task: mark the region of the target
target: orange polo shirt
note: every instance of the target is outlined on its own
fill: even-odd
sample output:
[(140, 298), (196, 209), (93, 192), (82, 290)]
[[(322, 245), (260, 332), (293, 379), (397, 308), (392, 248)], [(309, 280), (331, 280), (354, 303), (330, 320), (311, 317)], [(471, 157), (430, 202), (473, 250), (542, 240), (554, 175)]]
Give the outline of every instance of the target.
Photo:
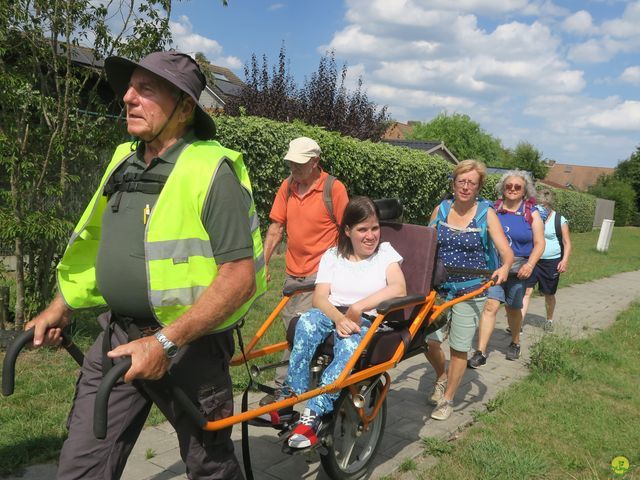
[[(317, 181), (303, 197), (299, 196), (297, 192), (297, 182), (293, 182), (289, 198), (287, 199), (288, 179), (283, 182), (278, 191), (270, 213), (270, 220), (286, 225), (287, 241), (287, 247), (285, 259), (286, 271), (290, 276), (305, 277), (317, 271), (320, 260), (325, 251), (337, 243), (338, 227), (332, 220), (327, 211), (323, 197), (323, 190), (328, 174), (323, 171)], [(334, 214), (338, 224), (342, 221), (344, 210), (348, 201), (348, 197), (346, 189), (340, 181), (336, 180), (332, 187), (332, 197)]]

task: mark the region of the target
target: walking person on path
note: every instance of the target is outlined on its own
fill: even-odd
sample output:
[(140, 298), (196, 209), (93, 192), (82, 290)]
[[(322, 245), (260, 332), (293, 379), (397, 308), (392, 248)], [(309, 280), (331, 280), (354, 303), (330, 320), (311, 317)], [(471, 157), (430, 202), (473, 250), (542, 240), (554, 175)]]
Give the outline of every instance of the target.
[[(322, 255), (331, 247), (336, 245), (339, 227), (348, 198), (346, 189), (342, 183), (334, 177), (323, 171), (320, 165), (321, 157), (321, 148), (312, 138), (300, 137), (291, 141), (284, 159), (291, 172), (290, 176), (282, 182), (276, 195), (270, 214), (271, 221), (265, 239), (265, 257), (267, 268), (273, 253), (282, 240), (286, 229), (287, 241), (287, 248), (285, 256), (285, 288), (314, 282)], [(312, 308), (312, 291), (298, 294), (292, 297), (281, 312), (281, 317), (286, 331), (292, 318)], [(283, 386), (287, 373), (287, 366), (281, 366), (276, 371), (275, 385), (277, 389)], [(273, 395), (267, 395), (260, 400), (261, 406), (270, 403), (274, 400)], [(281, 360), (288, 360), (290, 351), (286, 350)]]
[(486, 364), (488, 342), (495, 327), (496, 315), (501, 303), (505, 304), (507, 318), (512, 338), (506, 352), (506, 360), (517, 360), (520, 356), (520, 337), (522, 322), (522, 313), (523, 299), (526, 287), (525, 282), (531, 275), (545, 248), (544, 227), (538, 210), (533, 208), (534, 203), (528, 200), (535, 195), (535, 188), (530, 173), (520, 170), (512, 170), (504, 174), (495, 188), (501, 197), (495, 204), (498, 217), (515, 256), (511, 270), (516, 276), (511, 276), (501, 285), (497, 285), (488, 289), (488, 297), (479, 323), (478, 348), (468, 363), (469, 368), (477, 368)]
[[(233, 395), (228, 363), (234, 352), (233, 327), (245, 314), (255, 297), (266, 290), (260, 231), (249, 179), (241, 154), (223, 147), (214, 139), (215, 123), (197, 101), (207, 82), (196, 62), (188, 55), (172, 51), (151, 53), (138, 63), (116, 56), (104, 60), (108, 82), (126, 105), (127, 130), (138, 140), (118, 146), (98, 188), (77, 225), (57, 270), (59, 292), (49, 306), (24, 327), (34, 329), (34, 346), (61, 344), (61, 329), (69, 324), (72, 310), (106, 305), (110, 310), (97, 318), (104, 329), (84, 358), (68, 423), (69, 432), (60, 455), (57, 478), (63, 480), (118, 480), (154, 402), (175, 428), (188, 479), (244, 479), (231, 442), (231, 428), (206, 433), (194, 423), (174, 399), (165, 373), (170, 375), (209, 421), (233, 415)], [(116, 383), (109, 397), (107, 433), (104, 440), (95, 439), (92, 427), (95, 396), (104, 374), (123, 357), (130, 357), (131, 365), (122, 382)]]
[(554, 313), (556, 305), (556, 299), (555, 295), (558, 287), (560, 275), (566, 271), (572, 249), (569, 227), (567, 219), (554, 210), (555, 197), (552, 191), (547, 188), (538, 192), (537, 197), (538, 204), (546, 210), (547, 214), (544, 224), (545, 249), (532, 274), (526, 281), (526, 289), (523, 301), (522, 318), (525, 318), (534, 287), (538, 285), (539, 292), (543, 294), (545, 299), (546, 321), (544, 327), (547, 331), (553, 330), (554, 324)]
[[(461, 267), (475, 269), (494, 270), (492, 275), (498, 285), (506, 280), (513, 259), (513, 255), (496, 214), (489, 202), (477, 197), (486, 177), (486, 166), (475, 160), (464, 160), (454, 168), (452, 185), (454, 200), (445, 200), (433, 210), (430, 223), (437, 226), (439, 255), (446, 267)], [(429, 402), (437, 407), (430, 416), (437, 420), (447, 420), (453, 411), (453, 400), (465, 371), (467, 359), (486, 297), (482, 294), (455, 305), (450, 310), (450, 320), (447, 325), (428, 337), (428, 348), (426, 356), (436, 372), (436, 380)], [(450, 300), (479, 288), (483, 280), (452, 274), (441, 287)], [(447, 368), (441, 344), (448, 336), (450, 349), (450, 360)], [(498, 251), (503, 265), (498, 268), (494, 248)]]

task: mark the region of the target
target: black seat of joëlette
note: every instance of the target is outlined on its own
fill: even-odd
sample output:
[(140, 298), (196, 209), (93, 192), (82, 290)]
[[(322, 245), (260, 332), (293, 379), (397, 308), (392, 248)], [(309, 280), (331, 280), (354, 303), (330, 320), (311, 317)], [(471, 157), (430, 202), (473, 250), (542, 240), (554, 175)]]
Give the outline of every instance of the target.
[[(407, 289), (407, 295), (428, 295), (431, 291), (437, 251), (437, 233), (435, 228), (417, 225), (387, 222), (381, 222), (381, 241), (388, 241), (400, 254), (403, 258), (402, 268), (405, 278)], [(387, 314), (385, 324), (391, 327), (392, 331), (380, 331), (376, 333), (369, 347), (358, 364), (358, 368), (363, 368), (389, 360), (395, 351), (400, 342), (409, 342), (407, 327), (417, 311), (419, 307), (414, 307)], [(407, 345), (406, 351), (422, 345), (425, 336), (428, 332), (426, 327)], [(333, 346), (333, 334), (319, 348), (323, 354), (331, 355)], [(291, 321), (287, 334), (287, 340), (291, 346), (294, 340), (297, 317)]]

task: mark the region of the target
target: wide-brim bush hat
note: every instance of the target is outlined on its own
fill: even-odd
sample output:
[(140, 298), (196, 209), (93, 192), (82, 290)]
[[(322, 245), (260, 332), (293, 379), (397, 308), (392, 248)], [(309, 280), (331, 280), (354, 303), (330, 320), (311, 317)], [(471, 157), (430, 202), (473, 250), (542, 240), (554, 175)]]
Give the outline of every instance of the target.
[(214, 138), (216, 131), (216, 127), (212, 118), (200, 103), (199, 98), (206, 85), (206, 79), (196, 61), (189, 55), (175, 51), (152, 52), (137, 62), (122, 57), (114, 56), (108, 57), (105, 61), (105, 69), (108, 82), (117, 95), (124, 96), (128, 88), (133, 71), (137, 68), (142, 68), (162, 78), (189, 96), (194, 100), (196, 107), (194, 123), (194, 130), (198, 138), (205, 140)]

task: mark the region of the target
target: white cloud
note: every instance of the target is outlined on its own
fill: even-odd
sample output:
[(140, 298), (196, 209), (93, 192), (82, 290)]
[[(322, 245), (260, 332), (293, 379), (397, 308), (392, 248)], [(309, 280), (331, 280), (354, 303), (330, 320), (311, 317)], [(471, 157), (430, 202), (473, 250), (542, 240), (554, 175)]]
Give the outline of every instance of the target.
[(446, 108), (452, 109), (463, 108), (468, 108), (473, 106), (473, 102), (465, 98), (447, 95), (443, 95), (425, 90), (398, 88), (387, 85), (374, 83), (367, 85), (367, 90), (371, 96), (375, 96), (381, 103), (398, 105), (405, 108), (435, 108), (439, 109)]
[(640, 128), (640, 101), (631, 101), (627, 100), (608, 110), (591, 115), (588, 119), (589, 124), (599, 128), (607, 130), (630, 131), (637, 132)]
[(604, 34), (619, 38), (637, 38), (640, 34), (637, 26), (640, 22), (640, 1), (636, 1), (628, 4), (622, 16), (619, 18), (603, 22), (602, 26), (602, 30)]
[(234, 56), (227, 56), (223, 55), (223, 48), (216, 40), (210, 39), (193, 32), (193, 28), (187, 16), (181, 16), (176, 22), (170, 21), (170, 29), (176, 49), (194, 55), (198, 52), (203, 53), (211, 63), (233, 69), (241, 68), (243, 64), (240, 59)]
[[(319, 52), (334, 48), (337, 58), (358, 65), (370, 98), (380, 105), (388, 104), (390, 114), (401, 120), (429, 120), (442, 110), (467, 114), (511, 148), (521, 140), (529, 141), (551, 158), (558, 154), (566, 163), (597, 164), (624, 157), (636, 141), (630, 133), (632, 127), (619, 128), (623, 121), (610, 122), (607, 115), (631, 115), (631, 124), (635, 126), (634, 106), (624, 106), (624, 99), (614, 95), (602, 99), (589, 93), (590, 82), (603, 78), (613, 70), (595, 71), (599, 62), (608, 61), (617, 55), (640, 51), (640, 30), (634, 35), (630, 26), (640, 24), (640, 0), (629, 4), (618, 18), (597, 17), (587, 4), (576, 3), (579, 9), (573, 11), (546, 0), (457, 0), (348, 0), (345, 24)], [(627, 69), (618, 79), (608, 83), (640, 82), (640, 67)], [(614, 136), (616, 143), (604, 151), (601, 143)], [(584, 42), (569, 44), (566, 39), (584, 37)], [(571, 62), (585, 62), (586, 68), (576, 68)], [(615, 25), (621, 29), (615, 36), (609, 32)]]
[(565, 8), (558, 6), (551, 1), (545, 0), (547, 1), (536, 1), (528, 3), (521, 12), (526, 15), (535, 16), (543, 18), (550, 17), (560, 17), (567, 16), (569, 11)]
[(591, 33), (594, 29), (591, 14), (583, 9), (566, 18), (561, 25), (564, 31), (574, 34), (583, 35)]
[(272, 11), (281, 9), (286, 7), (286, 4), (282, 3), (275, 3), (268, 6), (268, 10)]
[[(640, 1), (635, 1), (628, 4), (620, 17), (603, 21), (600, 26), (592, 26), (589, 33), (597, 35), (583, 43), (574, 45), (569, 49), (568, 58), (574, 61), (584, 63), (600, 63), (608, 61), (620, 54), (640, 52), (640, 31), (637, 27), (640, 23)], [(582, 18), (583, 27), (587, 28), (586, 19)], [(577, 12), (573, 17), (581, 13)]]
[(624, 44), (607, 37), (597, 39), (591, 39), (583, 43), (572, 46), (568, 53), (568, 58), (573, 61), (583, 63), (600, 63), (608, 61), (613, 58), (616, 54), (625, 49)]
[(635, 85), (640, 86), (640, 66), (632, 66), (626, 68), (621, 75), (620, 78), (621, 81)]

